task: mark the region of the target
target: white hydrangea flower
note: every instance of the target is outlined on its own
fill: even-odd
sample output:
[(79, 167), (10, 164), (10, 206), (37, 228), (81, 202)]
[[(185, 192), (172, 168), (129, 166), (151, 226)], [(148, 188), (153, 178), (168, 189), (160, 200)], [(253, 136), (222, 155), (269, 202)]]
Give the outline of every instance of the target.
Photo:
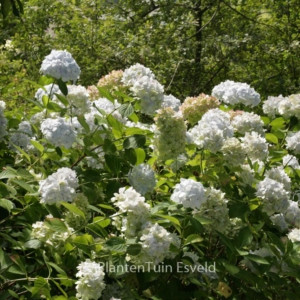
[(233, 128), (230, 123), (230, 116), (226, 113), (218, 109), (212, 109), (205, 113), (196, 126), (193, 127), (189, 132), (194, 144), (201, 148), (209, 149), (211, 152), (215, 153), (221, 149), (225, 140), (225, 139), (233, 137)]
[(142, 230), (141, 229), (148, 220), (150, 216), (150, 205), (145, 202), (145, 198), (143, 197), (131, 187), (129, 189), (121, 188), (119, 189), (119, 193), (115, 193), (113, 198), (110, 200), (119, 208), (119, 212), (127, 214), (127, 218), (123, 217), (122, 221), (120, 221), (120, 217), (113, 217), (117, 225), (119, 224), (122, 226), (120, 231), (124, 232), (125, 236), (129, 238), (131, 237), (135, 237), (138, 231)]
[(209, 231), (213, 230), (217, 230), (221, 232), (225, 233), (229, 226), (230, 226), (230, 222), (228, 212), (227, 204), (228, 200), (225, 198), (225, 194), (219, 190), (212, 188), (207, 188), (205, 193), (206, 201), (201, 205), (200, 209), (193, 212), (195, 216), (201, 216), (207, 218), (212, 222), (209, 224), (205, 224), (205, 226)]
[(288, 154), (283, 157), (283, 166), (286, 167), (284, 166), (289, 166), (295, 169), (300, 169), (300, 166), (298, 160), (295, 156), (291, 155)]
[(263, 181), (259, 182), (257, 186), (257, 191), (256, 193), (257, 197), (261, 198), (263, 202), (263, 207), (262, 211), (265, 211), (269, 216), (277, 212), (281, 213), (285, 212), (289, 204), (288, 199), (289, 201), (289, 193), (285, 189), (284, 184), (270, 178), (266, 177)]
[(296, 228), (295, 228), (293, 229), (292, 229), (290, 233), (287, 235), (289, 239), (293, 242), (300, 242), (300, 229)]
[(161, 226), (156, 223), (154, 224), (149, 223), (142, 232), (141, 238), (140, 238), (142, 246), (141, 252), (136, 256), (131, 256), (131, 261), (137, 265), (145, 265), (150, 268), (154, 267), (163, 261), (168, 254), (170, 246), (172, 241), (171, 234), (165, 229)]
[(91, 104), (89, 100), (89, 94), (86, 89), (86, 88), (80, 85), (79, 86), (73, 85), (69, 85), (67, 86), (68, 90), (68, 94), (67, 97), (66, 97), (69, 103), (69, 104), (73, 107), (69, 110), (72, 111), (72, 114), (79, 115), (84, 114), (90, 111), (90, 108)]
[(172, 194), (170, 199), (175, 202), (183, 205), (184, 207), (189, 208), (197, 208), (199, 209), (203, 203), (205, 203), (206, 199), (205, 192), (203, 185), (199, 182), (193, 181), (195, 180), (189, 179), (181, 178), (179, 183), (175, 185), (174, 190)]
[(256, 160), (265, 160), (268, 155), (268, 143), (267, 143), (265, 138), (261, 137), (257, 132), (252, 131), (251, 133), (247, 132), (244, 137), (245, 138), (241, 138), (243, 143), (243, 147), (249, 158), (255, 161)]
[(44, 95), (48, 96), (52, 102), (54, 102), (60, 106), (63, 107), (63, 105), (57, 98), (55, 94), (63, 95), (62, 94), (58, 85), (54, 84), (49, 84), (45, 86), (43, 87), (45, 88), (39, 88), (36, 93), (35, 96), (36, 99), (41, 103), (43, 103), (42, 99)]
[(150, 69), (138, 63), (137, 63), (124, 71), (123, 74), (122, 80), (121, 81), (125, 84), (123, 85), (129, 86), (133, 85), (140, 77), (146, 76), (152, 79), (155, 79), (155, 76)]
[(278, 114), (279, 114), (278, 109), (279, 105), (281, 101), (286, 101), (287, 98), (286, 98), (281, 95), (277, 97), (271, 96), (270, 96), (264, 101), (263, 108), (263, 112), (270, 117), (273, 118)]
[(175, 97), (172, 95), (164, 95), (163, 101), (161, 106), (162, 108), (167, 107), (171, 107), (174, 111), (178, 112), (181, 104), (180, 100)]
[(6, 105), (4, 101), (0, 101), (0, 141), (2, 141), (3, 137), (7, 135), (7, 131), (6, 130), (8, 121), (7, 120), (4, 115), (4, 111), (6, 107)]
[(88, 259), (84, 262), (81, 262), (77, 267), (78, 271), (76, 275), (79, 279), (76, 283), (76, 290), (77, 292), (76, 297), (80, 300), (98, 299), (101, 297), (102, 293), (106, 286), (104, 282), (105, 273), (104, 272), (104, 267), (97, 263)]
[(229, 164), (233, 166), (238, 166), (244, 163), (246, 157), (246, 153), (245, 153), (241, 143), (237, 138), (232, 137), (225, 140), (221, 149), (222, 152), (225, 159), (228, 163)]
[(288, 229), (288, 226), (286, 222), (285, 218), (283, 214), (276, 214), (272, 216), (271, 215), (270, 219), (275, 226), (279, 228), (282, 232)]
[(105, 157), (105, 153), (102, 148), (103, 147), (99, 148), (98, 148), (93, 151), (97, 156), (97, 158), (90, 156), (85, 157), (85, 161), (88, 167), (90, 168), (99, 169), (103, 169), (104, 167), (105, 160), (104, 155)]
[(55, 203), (62, 202), (72, 202), (74, 197), (76, 196), (76, 190), (79, 185), (77, 177), (76, 172), (68, 168), (64, 167), (59, 169), (45, 180), (39, 181), (39, 192), (41, 195), (41, 203), (50, 204), (50, 205)]
[(253, 113), (243, 112), (243, 114), (239, 114), (233, 117), (231, 124), (233, 126), (234, 130), (243, 135), (247, 132), (251, 132), (254, 131), (262, 135), (264, 134), (264, 130), (263, 128), (264, 124), (259, 115)]
[(185, 152), (185, 148), (186, 126), (182, 116), (179, 112), (175, 112), (171, 107), (159, 110), (155, 119), (155, 123), (156, 127), (153, 144), (154, 144), (154, 151), (158, 157), (159, 160), (165, 161), (169, 159), (175, 159), (181, 154)]
[(48, 75), (54, 78), (59, 79), (65, 82), (70, 81), (76, 82), (80, 75), (80, 69), (76, 62), (70, 53), (65, 50), (64, 51), (60, 50), (52, 50), (50, 54), (43, 59), (42, 65), (40, 71), (43, 75)]
[(144, 195), (149, 192), (153, 191), (156, 185), (155, 173), (152, 169), (148, 164), (141, 164), (137, 166), (134, 166), (130, 173), (129, 171), (128, 178), (129, 182), (136, 191), (142, 195)]
[(288, 206), (284, 214), (285, 219), (289, 224), (298, 228), (300, 228), (300, 211), (299, 207), (298, 202), (293, 201), (289, 200), (288, 202)]
[(49, 118), (45, 119), (41, 124), (41, 130), (45, 138), (52, 144), (57, 147), (61, 147), (62, 146), (66, 148), (71, 148), (73, 143), (76, 141), (76, 133), (73, 126), (72, 125), (69, 121), (64, 118), (58, 117), (57, 119), (53, 119)]
[(34, 150), (34, 146), (30, 143), (30, 140), (33, 140), (33, 134), (30, 123), (27, 121), (22, 121), (19, 125), (18, 130), (12, 133), (10, 137), (10, 140), (12, 149), (15, 149), (13, 145), (15, 145), (21, 148), (26, 151), (30, 151)]
[[(31, 239), (36, 239), (40, 241), (49, 247), (53, 247), (56, 251), (61, 252), (63, 249), (67, 239), (74, 233), (74, 229), (68, 226), (68, 224), (65, 224), (67, 229), (65, 232), (54, 231), (51, 227), (47, 226), (45, 222), (37, 222), (33, 224), (32, 225)], [(54, 217), (50, 214), (49, 216), (45, 217), (50, 219)]]
[(241, 165), (242, 171), (238, 172), (236, 172), (237, 175), (244, 183), (250, 185), (251, 187), (254, 182), (255, 180), (254, 174), (255, 175), (254, 169), (253, 171), (249, 165)]
[(286, 148), (290, 150), (293, 150), (295, 154), (299, 154), (300, 152), (300, 131), (299, 131), (295, 133), (294, 133), (287, 137), (286, 138)]
[(147, 76), (144, 76), (137, 79), (130, 88), (135, 96), (141, 99), (141, 112), (150, 116), (154, 115), (157, 110), (160, 109), (163, 102), (164, 96), (164, 88), (158, 81)]
[(213, 88), (212, 95), (222, 101), (228, 104), (234, 105), (240, 103), (245, 104), (243, 105), (254, 107), (252, 106), (257, 106), (260, 102), (260, 95), (252, 88), (247, 84), (228, 80), (221, 83)]
[(266, 170), (265, 176), (269, 178), (277, 181), (283, 184), (285, 189), (285, 190), (290, 191), (291, 189), (291, 180), (285, 172), (282, 166), (278, 166), (280, 167), (273, 168), (267, 171)]

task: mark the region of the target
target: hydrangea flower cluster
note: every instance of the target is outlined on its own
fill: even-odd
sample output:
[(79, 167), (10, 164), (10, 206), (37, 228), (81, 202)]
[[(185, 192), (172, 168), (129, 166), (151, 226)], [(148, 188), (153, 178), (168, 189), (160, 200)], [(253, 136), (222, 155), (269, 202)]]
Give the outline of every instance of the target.
[(184, 101), (180, 108), (183, 114), (185, 120), (186, 119), (190, 123), (193, 125), (200, 121), (202, 117), (205, 113), (211, 109), (217, 108), (220, 106), (220, 102), (214, 97), (213, 96), (205, 95), (203, 93), (196, 97), (187, 97)]
[(300, 131), (294, 133), (287, 137), (286, 138), (286, 148), (293, 151), (295, 154), (299, 154), (300, 152)]
[(87, 198), (84, 194), (80, 193), (77, 193), (74, 197), (72, 203), (75, 206), (81, 210), (84, 214), (85, 218), (81, 218), (83, 217), (70, 211), (67, 211), (64, 215), (65, 220), (68, 225), (76, 230), (81, 228), (86, 225), (91, 215), (88, 208), (89, 204), (89, 202)]
[(265, 134), (264, 133), (264, 129), (263, 128), (264, 124), (259, 115), (253, 113), (243, 112), (242, 114), (238, 114), (232, 118), (231, 123), (232, 127), (233, 126), (234, 130), (243, 135), (247, 132), (251, 132), (253, 131), (258, 133), (261, 135)]
[(164, 95), (163, 101), (161, 107), (163, 108), (167, 107), (171, 107), (174, 111), (178, 112), (181, 104), (180, 100), (175, 97), (172, 95)]
[(157, 109), (161, 108), (164, 98), (164, 87), (156, 80), (154, 75), (150, 69), (145, 67), (140, 64), (136, 64), (125, 70), (123, 74), (122, 81), (124, 85), (129, 86), (131, 90), (135, 96), (141, 99), (141, 112), (148, 115), (154, 115)]
[[(142, 231), (140, 241), (141, 239), (142, 248), (141, 252), (136, 256), (132, 256), (131, 259), (132, 262), (139, 266), (145, 265), (148, 267), (152, 268), (162, 262), (168, 254), (170, 246), (173, 241), (174, 237), (165, 229), (161, 226), (156, 223), (154, 224), (148, 223), (144, 230)], [(149, 261), (151, 263), (149, 266)]]
[(212, 188), (207, 188), (205, 192), (205, 197), (206, 201), (203, 202), (199, 209), (194, 211), (194, 215), (204, 217), (210, 220), (212, 222), (204, 225), (208, 231), (217, 230), (224, 233), (227, 231), (230, 225), (230, 222), (227, 205), (228, 200), (225, 198), (225, 194), (219, 190)]
[(241, 138), (243, 143), (243, 147), (245, 152), (251, 160), (255, 161), (258, 160), (263, 160), (267, 158), (268, 154), (268, 144), (266, 141), (266, 139), (256, 132), (252, 131), (251, 133), (247, 132), (243, 138)]
[(45, 138), (52, 144), (57, 147), (60, 147), (71, 148), (73, 143), (76, 141), (76, 133), (73, 126), (72, 125), (69, 121), (64, 118), (59, 117), (55, 119), (48, 118), (41, 122), (41, 130)]
[(32, 144), (31, 145), (30, 140), (33, 140), (33, 134), (30, 123), (27, 121), (22, 121), (19, 125), (17, 131), (12, 133), (10, 137), (10, 141), (12, 144), (12, 148), (14, 149), (14, 147), (13, 145), (15, 145), (21, 148), (26, 151), (32, 151), (34, 148)]
[(234, 166), (238, 166), (244, 163), (246, 156), (246, 154), (243, 147), (242, 146), (241, 142), (236, 138), (232, 137), (225, 140), (221, 149), (221, 150), (223, 154), (224, 158), (228, 164)]
[(43, 103), (43, 96), (48, 96), (51, 101), (57, 104), (62, 107), (63, 107), (63, 105), (57, 98), (55, 94), (63, 95), (62, 94), (58, 85), (54, 84), (49, 84), (45, 86), (43, 87), (45, 88), (39, 88), (36, 93), (35, 96), (36, 99), (41, 103)]
[(285, 212), (288, 206), (289, 202), (288, 203), (289, 197), (289, 192), (285, 188), (284, 184), (268, 177), (265, 178), (265, 179), (257, 184), (257, 191), (256, 193), (257, 197), (261, 198), (263, 202), (263, 211), (270, 215), (276, 213), (280, 213)]
[(148, 115), (154, 115), (156, 111), (160, 108), (163, 102), (164, 98), (164, 89), (162, 85), (158, 81), (147, 76), (139, 77), (130, 88), (135, 96), (141, 99), (141, 112)]
[(150, 208), (149, 204), (145, 203), (145, 198), (143, 197), (131, 187), (126, 190), (125, 188), (120, 188), (119, 193), (115, 193), (113, 198), (110, 200), (119, 208), (119, 212), (123, 213), (127, 213), (127, 217), (123, 217), (122, 220), (123, 223), (120, 223), (120, 218), (116, 217), (114, 218), (117, 225), (119, 224), (122, 226), (120, 231), (124, 232), (125, 236), (129, 238), (131, 237), (135, 237), (138, 231), (140, 231), (143, 225), (147, 222), (150, 215)]
[(129, 182), (134, 189), (139, 193), (142, 195), (144, 195), (149, 192), (153, 191), (153, 190), (156, 185), (155, 173), (151, 167), (147, 164), (141, 164), (137, 166), (134, 166), (130, 173), (128, 174), (128, 178)]
[(230, 116), (226, 113), (218, 109), (212, 109), (205, 113), (196, 126), (193, 127), (189, 132), (190, 137), (193, 143), (200, 148), (207, 149), (214, 153), (215, 153), (221, 149), (225, 140), (228, 138), (233, 137), (234, 132), (232, 127), (230, 123)]
[(4, 101), (0, 101), (0, 140), (1, 142), (3, 138), (6, 134), (7, 136), (6, 126), (7, 128), (7, 120), (4, 115), (4, 111), (6, 107), (6, 105)]
[[(66, 226), (67, 230), (65, 232), (55, 231), (44, 222), (37, 222), (33, 224), (32, 225), (31, 239), (36, 239), (43, 243), (45, 246), (52, 247), (58, 252), (62, 252), (67, 239), (73, 234), (74, 230), (74, 229), (70, 227), (66, 224)], [(49, 216), (50, 220), (53, 216)]]
[(288, 97), (284, 97), (281, 95), (277, 97), (269, 96), (267, 100), (265, 101), (263, 105), (263, 109), (264, 113), (273, 118), (277, 115), (280, 115), (287, 119), (292, 117), (293, 116), (297, 117), (299, 120), (300, 116), (300, 94), (293, 94)]
[(200, 209), (204, 202), (205, 203), (207, 199), (206, 197), (204, 188), (202, 184), (191, 179), (180, 178), (180, 183), (179, 183), (175, 185), (174, 190), (172, 194), (170, 199), (175, 202), (183, 205), (184, 207), (189, 208), (196, 208)]
[(291, 233), (290, 231), (288, 235), (287, 235), (289, 239), (293, 242), (300, 242), (300, 229), (296, 228), (295, 228), (291, 230)]
[(298, 202), (293, 201), (289, 200), (288, 206), (284, 214), (285, 221), (289, 224), (295, 227), (300, 228), (300, 211), (299, 207)]
[(300, 169), (300, 166), (298, 161), (296, 157), (292, 155), (287, 155), (283, 157), (283, 166), (289, 166), (295, 169)]
[(40, 71), (43, 75), (48, 75), (56, 79), (60, 79), (64, 82), (71, 81), (76, 82), (80, 75), (80, 69), (76, 62), (70, 53), (65, 50), (64, 51), (60, 50), (52, 50), (50, 54), (46, 56), (42, 63)]
[(61, 202), (72, 202), (76, 195), (76, 190), (79, 185), (77, 177), (76, 172), (68, 168), (64, 167), (57, 170), (56, 172), (49, 176), (44, 180), (39, 181), (39, 192), (41, 195), (41, 203), (46, 204), (53, 204)]
[(242, 104), (253, 107), (258, 105), (260, 102), (260, 95), (252, 88), (247, 84), (228, 80), (221, 83), (213, 88), (212, 95), (218, 99), (228, 104), (233, 105), (241, 103)]
[(159, 110), (155, 119), (156, 128), (157, 130), (154, 139), (154, 150), (159, 159), (164, 161), (170, 159), (175, 159), (181, 154), (185, 153), (186, 126), (183, 119), (181, 114), (176, 112), (171, 108), (166, 108)]
[[(102, 87), (104, 87), (110, 89), (117, 89), (118, 87), (123, 85), (122, 80), (124, 78), (122, 70), (113, 70), (113, 71), (106, 75), (101, 78), (98, 82), (97, 86)], [(129, 70), (128, 68), (127, 70)]]
[(133, 85), (138, 79), (145, 76), (152, 79), (155, 79), (155, 76), (152, 71), (148, 68), (138, 63), (134, 65), (133, 65), (129, 68), (124, 70), (121, 81), (122, 83), (123, 81), (124, 85), (129, 86)]
[(77, 115), (85, 114), (85, 113), (89, 112), (91, 103), (90, 104), (89, 98), (89, 94), (86, 89), (85, 87), (78, 85), (80, 86), (73, 85), (69, 85), (67, 86), (68, 90), (68, 94), (67, 97), (66, 97), (71, 107), (70, 109), (71, 109), (72, 114)]
[(77, 293), (76, 296), (79, 300), (83, 300), (98, 299), (101, 297), (102, 293), (106, 286), (104, 279), (105, 275), (103, 266), (88, 259), (85, 261), (80, 263), (77, 267), (78, 271), (76, 275), (78, 279), (76, 282), (76, 289)]

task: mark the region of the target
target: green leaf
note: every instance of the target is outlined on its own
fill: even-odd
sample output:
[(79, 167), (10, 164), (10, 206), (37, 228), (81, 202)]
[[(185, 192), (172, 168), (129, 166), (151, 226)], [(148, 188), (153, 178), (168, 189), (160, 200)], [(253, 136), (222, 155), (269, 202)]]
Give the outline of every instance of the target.
[(246, 255), (248, 256), (243, 256), (246, 258), (257, 263), (262, 264), (268, 264), (266, 265), (270, 264), (266, 259), (257, 255), (251, 254)]
[(143, 163), (146, 157), (146, 155), (145, 151), (141, 148), (138, 148), (134, 149), (134, 150), (136, 154), (136, 164), (134, 165), (138, 165), (142, 163)]
[(14, 180), (10, 181), (18, 185), (24, 189), (31, 193), (34, 193), (35, 192), (33, 188), (28, 184), (25, 181), (17, 179), (12, 179)]
[(55, 218), (47, 219), (46, 219), (44, 223), (49, 227), (55, 231), (60, 232), (67, 232), (68, 230), (68, 229), (64, 222), (59, 219)]
[(33, 239), (35, 240), (30, 240), (25, 243), (24, 246), (25, 248), (38, 249), (41, 247), (41, 242), (39, 240)]
[(66, 275), (66, 272), (54, 263), (50, 262), (47, 262), (48, 265), (52, 267), (60, 274)]
[(10, 257), (13, 262), (20, 267), (20, 269), (25, 273), (23, 274), (27, 274), (26, 268), (20, 256), (16, 254), (12, 255)]
[(123, 125), (122, 123), (121, 123), (110, 114), (110, 115), (107, 116), (107, 121), (110, 126), (118, 132), (120, 132), (122, 135)]
[(17, 171), (11, 168), (7, 168), (7, 169), (1, 172), (0, 175), (0, 179), (14, 178), (18, 176)]
[(93, 219), (93, 223), (95, 223), (99, 225), (103, 228), (108, 227), (106, 226), (110, 225), (111, 221), (109, 218), (103, 217), (96, 217)]
[(29, 155), (22, 149), (16, 145), (11, 142), (10, 142), (26, 159), (31, 165), (31, 160)]
[(9, 289), (8, 290), (9, 294), (13, 297), (17, 299), (19, 299), (19, 295), (17, 294), (13, 291)]
[(104, 158), (107, 166), (111, 172), (112, 173), (116, 175), (118, 175), (119, 172), (121, 168), (120, 158), (115, 155), (111, 154), (105, 154)]
[(87, 225), (87, 228), (99, 236), (106, 238), (108, 237), (108, 234), (106, 230), (99, 225), (97, 224), (91, 224)]
[(68, 102), (67, 98), (66, 98), (63, 96), (59, 94), (55, 93), (55, 95), (59, 101), (63, 104), (64, 104), (65, 107), (68, 107), (69, 106), (69, 102)]
[(253, 236), (249, 228), (250, 227), (245, 227), (241, 229), (238, 235), (237, 242), (236, 246), (237, 246), (238, 249), (245, 247), (243, 246), (248, 246), (252, 241), (253, 240)]
[(142, 245), (140, 244), (132, 244), (128, 246), (127, 249), (127, 253), (130, 255), (134, 256), (138, 255), (141, 251), (142, 249)]
[(156, 214), (154, 215), (168, 220), (177, 225), (181, 227), (179, 220), (174, 217), (168, 215)]
[(113, 103), (114, 103), (114, 98), (110, 92), (106, 89), (102, 87), (97, 86), (98, 90), (99, 90), (99, 94), (103, 97), (104, 97), (109, 100)]
[(129, 164), (135, 165), (137, 161), (137, 157), (136, 154), (135, 149), (131, 148), (127, 149), (125, 149), (125, 154), (124, 156), (127, 161), (131, 163)]
[(285, 251), (285, 248), (283, 243), (276, 235), (271, 232), (267, 232), (267, 234), (269, 237), (272, 243), (279, 248), (282, 253), (286, 252)]
[(271, 126), (276, 127), (281, 127), (284, 123), (285, 125), (285, 121), (284, 118), (280, 117), (275, 119), (270, 123)]
[(123, 145), (124, 149), (135, 148), (140, 148), (144, 146), (146, 142), (146, 136), (144, 135), (136, 134), (132, 136), (125, 139), (123, 143)]
[(198, 243), (203, 241), (203, 239), (200, 235), (196, 234), (192, 234), (188, 236), (185, 241), (184, 245), (193, 244)]
[(30, 142), (38, 151), (39, 149), (39, 152), (43, 153), (44, 151), (44, 147), (38, 142), (34, 140), (31, 140)]
[(1, 0), (1, 12), (3, 16), (3, 19), (5, 19), (8, 15), (10, 11), (11, 4), (10, 0)]
[(270, 143), (278, 144), (278, 139), (274, 134), (270, 133), (266, 133), (265, 136), (267, 141), (272, 142)]
[(90, 128), (86, 121), (84, 116), (83, 115), (79, 115), (78, 117), (77, 115), (77, 118), (79, 122), (85, 130), (87, 134), (88, 133), (90, 132)]
[(0, 199), (0, 207), (2, 207), (10, 212), (15, 206), (13, 202), (9, 200), (2, 198), (4, 199)]
[(220, 232), (217, 232), (221, 241), (233, 252), (231, 253), (235, 253), (235, 248), (232, 243), (225, 235)]
[(126, 250), (126, 243), (124, 239), (117, 237), (113, 237), (106, 241), (105, 245), (111, 250), (118, 252), (125, 252)]
[(74, 205), (66, 202), (61, 202), (61, 205), (68, 209), (68, 210), (76, 215), (81, 216), (84, 220), (85, 218), (84, 212)]
[(117, 151), (117, 149), (115, 145), (111, 140), (107, 139), (105, 139), (103, 145), (103, 149), (105, 153), (113, 152), (111, 153), (113, 153)]
[(64, 82), (60, 79), (58, 81), (58, 85), (61, 92), (66, 96), (68, 95), (68, 89), (66, 83)]
[(120, 113), (122, 116), (123, 117), (127, 117), (131, 115), (134, 111), (134, 109), (132, 105), (130, 104), (132, 103), (127, 103), (129, 104), (124, 104), (119, 107), (118, 109)]
[(31, 290), (32, 296), (45, 296), (51, 298), (50, 294), (50, 290), (48, 282), (42, 277), (37, 277), (35, 281), (34, 282), (34, 286)]
[(223, 262), (223, 264), (226, 269), (230, 274), (235, 275), (235, 274), (239, 273), (240, 269), (234, 265), (230, 264), (226, 262)]

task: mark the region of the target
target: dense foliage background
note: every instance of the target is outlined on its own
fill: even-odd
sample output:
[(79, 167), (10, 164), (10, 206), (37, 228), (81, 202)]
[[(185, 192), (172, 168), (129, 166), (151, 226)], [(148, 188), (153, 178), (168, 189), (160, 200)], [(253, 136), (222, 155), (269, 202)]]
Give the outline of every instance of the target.
[[(269, 96), (287, 95), (299, 93), (299, 2), (295, 0), (278, 1), (182, 0), (108, 1), (52, 0), (36, 1), (1, 0), (0, 63), (0, 130), (0, 245), (0, 299), (33, 299), (74, 300), (78, 298), (78, 267), (81, 263), (104, 262), (117, 267), (135, 263), (142, 255), (150, 224), (162, 236), (154, 237), (163, 244), (153, 248), (161, 255), (157, 261), (175, 266), (178, 262), (190, 267), (200, 262), (215, 263), (216, 273), (208, 274), (165, 272), (128, 273), (112, 270), (93, 280), (99, 285), (107, 284), (101, 299), (169, 299), (187, 300), (194, 299), (297, 299), (300, 279), (299, 265), (300, 213), (299, 205), (300, 96), (270, 98), (267, 105), (226, 101), (198, 94), (203, 93), (211, 95), (213, 87), (228, 79), (251, 84), (264, 100)], [(149, 67), (164, 87), (159, 104), (165, 95), (172, 94), (185, 103), (180, 109), (184, 115), (178, 116), (172, 109), (147, 115), (141, 102), (145, 101), (133, 83), (126, 85), (121, 84), (122, 72), (110, 76), (114, 84), (94, 86), (87, 91), (84, 87), (96, 85), (101, 77), (114, 70), (124, 70), (137, 62)], [(53, 49), (68, 49), (81, 68), (81, 75), (76, 84), (82, 86), (80, 91), (60, 80), (40, 75), (41, 62)], [(128, 174), (143, 163), (156, 183), (143, 197), (129, 189), (135, 184)], [(196, 213), (173, 195), (190, 185), (201, 186), (200, 194), (205, 205)], [(47, 203), (52, 195), (45, 195), (52, 183), (64, 186), (72, 196), (72, 202)], [(62, 134), (52, 137), (54, 122), (61, 122), (74, 136), (69, 145)], [(143, 225), (134, 223), (140, 214), (132, 215), (126, 206), (133, 199), (132, 206), (138, 203), (146, 216)], [(257, 100), (256, 93), (248, 86), (244, 89), (251, 102)], [(80, 111), (73, 103), (83, 98), (88, 109)], [(147, 78), (153, 84), (148, 91), (159, 94), (160, 84)], [(201, 119), (208, 109), (215, 109), (205, 121)], [(122, 200), (125, 187), (133, 193)], [(190, 178), (188, 185), (179, 184), (182, 178)], [(55, 97), (51, 92), (54, 83), (58, 84)], [(185, 141), (187, 129), (193, 141)], [(133, 235), (130, 231), (130, 222), (136, 225)], [(205, 145), (203, 136), (212, 142)], [(275, 207), (282, 200), (284, 207)], [(47, 85), (48, 94), (41, 89)], [(179, 156), (181, 149), (187, 156)], [(271, 182), (277, 189), (269, 189)]]
[(268, 95), (291, 94), (299, 91), (299, 2), (295, 0), (275, 1), (271, 0), (263, 1), (252, 0), (248, 1), (183, 0), (175, 1), (164, 0), (140, 1), (82, 1), (78, 0), (52, 1), (48, 0), (42, 1), (24, 1), (24, 13), (17, 18), (10, 13), (1, 25), (0, 44), (4, 45), (6, 40), (12, 40), (15, 50), (9, 52), (2, 49), (0, 86), (3, 94), (7, 92), (7, 85), (11, 83), (11, 76), (14, 75), (16, 97), (20, 81), (24, 80), (25, 73), (27, 79), (36, 79), (38, 75), (39, 65), (43, 58), (52, 49), (70, 49), (84, 72), (79, 82), (84, 85), (98, 82), (99, 78), (112, 70), (123, 69), (135, 63), (139, 62), (152, 69), (169, 92), (180, 98), (187, 95), (194, 96), (201, 92), (210, 93), (213, 86), (226, 79), (230, 79), (251, 84), (264, 97)]

